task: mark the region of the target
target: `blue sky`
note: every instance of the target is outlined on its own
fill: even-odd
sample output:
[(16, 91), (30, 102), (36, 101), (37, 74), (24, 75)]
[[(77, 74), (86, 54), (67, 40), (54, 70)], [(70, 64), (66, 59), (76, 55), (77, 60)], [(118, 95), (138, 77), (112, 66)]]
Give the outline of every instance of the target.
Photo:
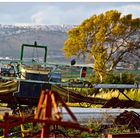
[(125, 14), (132, 13), (134, 18), (139, 17), (140, 17), (140, 2), (51, 2), (46, 2), (42, 3), (36, 2), (38, 3), (32, 2), (33, 3), (19, 2), (21, 3), (15, 2), (11, 2), (3, 3), (5, 2), (0, 2), (0, 24), (29, 25), (37, 25), (44, 24), (48, 25), (52, 24), (56, 25), (57, 24), (79, 24), (85, 19), (93, 15), (94, 14), (98, 14), (104, 12), (108, 10), (115, 9), (121, 12), (125, 15)]

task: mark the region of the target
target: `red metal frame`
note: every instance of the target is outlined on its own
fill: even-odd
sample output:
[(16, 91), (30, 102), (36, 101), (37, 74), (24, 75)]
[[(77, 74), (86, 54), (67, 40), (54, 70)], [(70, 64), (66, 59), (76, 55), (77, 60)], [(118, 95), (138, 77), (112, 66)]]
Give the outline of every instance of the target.
[[(4, 132), (4, 137), (8, 137), (9, 131), (9, 129), (22, 124), (30, 123), (37, 124), (35, 123), (40, 123), (43, 125), (40, 136), (41, 136), (41, 138), (49, 137), (50, 127), (51, 126), (55, 126), (57, 125), (62, 126), (66, 128), (70, 128), (77, 129), (81, 131), (86, 131), (91, 132), (92, 130), (93, 129), (85, 128), (81, 127), (79, 123), (78, 124), (77, 119), (75, 116), (68, 107), (65, 103), (61, 98), (57, 92), (47, 91), (49, 90), (43, 90), (41, 93), (40, 99), (38, 105), (36, 112), (34, 116), (20, 117), (15, 116), (11, 116), (7, 113), (5, 113), (4, 117), (2, 122), (0, 122), (0, 127), (3, 128)], [(71, 123), (63, 120), (60, 112), (59, 112), (57, 104), (59, 103), (63, 104), (62, 105), (66, 110), (72, 119)], [(32, 137), (35, 137), (35, 133), (34, 132), (30, 132), (32, 133)]]

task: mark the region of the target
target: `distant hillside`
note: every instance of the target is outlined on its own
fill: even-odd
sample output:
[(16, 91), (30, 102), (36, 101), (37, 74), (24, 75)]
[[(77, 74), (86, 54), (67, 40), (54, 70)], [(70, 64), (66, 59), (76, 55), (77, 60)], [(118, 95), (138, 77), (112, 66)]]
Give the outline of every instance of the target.
[[(62, 56), (63, 58), (63, 54), (62, 49), (64, 45), (64, 41), (65, 41), (67, 37), (67, 33), (65, 32), (67, 31), (73, 27), (75, 26), (68, 26), (62, 25), (64, 26), (59, 25), (41, 26), (20, 26), (4, 25), (0, 25), (0, 57), (6, 57), (19, 58), (20, 48), (20, 46), (24, 43), (28, 44), (26, 43), (33, 44), (35, 40), (36, 41), (41, 45), (47, 45), (48, 47), (48, 56), (51, 57), (55, 57)], [(35, 54), (36, 50), (31, 50), (31, 49), (26, 52), (25, 57), (30, 57), (34, 55), (41, 55), (39, 54), (41, 53)], [(40, 52), (39, 50), (38, 52)]]
[[(66, 60), (64, 60), (63, 52), (62, 50), (64, 46), (64, 42), (67, 38), (68, 37), (66, 32), (76, 26), (74, 25), (46, 25), (28, 26), (24, 26), (6, 25), (0, 25), (0, 58), (3, 57), (17, 58), (18, 60), (20, 53), (20, 46), (24, 43), (29, 44), (33, 44), (36, 40), (38, 44), (43, 45), (47, 45), (48, 47), (48, 58), (54, 61), (62, 62)], [(140, 60), (139, 62), (140, 55), (140, 51), (136, 51), (138, 57), (133, 56), (135, 55), (130, 54), (126, 55), (125, 59), (123, 60), (127, 61), (131, 61), (131, 63), (137, 65), (135, 66), (140, 65)], [(25, 53), (25, 57), (29, 57), (28, 58), (33, 56), (36, 57), (41, 57), (43, 54), (44, 53), (39, 50), (34, 50), (28, 49)]]

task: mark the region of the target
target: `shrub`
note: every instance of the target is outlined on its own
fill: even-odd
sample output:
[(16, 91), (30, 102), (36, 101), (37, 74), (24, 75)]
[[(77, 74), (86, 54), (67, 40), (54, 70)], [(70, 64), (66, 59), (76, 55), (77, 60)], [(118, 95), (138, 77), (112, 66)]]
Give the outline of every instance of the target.
[(109, 84), (134, 84), (136, 82), (133, 74), (127, 73), (120, 73), (120, 75), (116, 75), (112, 73), (108, 75), (104, 82), (104, 83)]

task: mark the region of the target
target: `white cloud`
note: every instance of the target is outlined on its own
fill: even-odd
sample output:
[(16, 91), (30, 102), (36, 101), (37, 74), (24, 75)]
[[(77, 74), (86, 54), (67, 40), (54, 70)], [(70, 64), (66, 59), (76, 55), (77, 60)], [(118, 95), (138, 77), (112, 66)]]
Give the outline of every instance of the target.
[(121, 11), (123, 15), (126, 14), (132, 14), (134, 18), (139, 17), (140, 17), (140, 5), (135, 5), (131, 4), (133, 5), (120, 6), (122, 7), (118, 8), (119, 11)]
[(81, 22), (92, 15), (97, 14), (98, 14), (108, 11), (106, 10), (111, 10), (115, 9), (119, 11), (124, 15), (130, 13), (132, 13), (133, 17), (140, 17), (140, 3), (129, 2), (125, 3), (113, 2), (115, 3), (105, 2), (97, 2), (87, 3), (89, 2), (81, 3), (83, 2), (76, 3), (72, 2), (68, 3), (63, 2), (61, 3), (51, 3), (48, 2), (44, 3), (18, 3), (10, 4), (12, 3), (6, 4), (0, 3), (0, 11), (1, 23), (8, 24), (33, 24), (37, 25), (42, 24), (81, 24)]
[(89, 9), (87, 11), (87, 6), (86, 8), (83, 4), (83, 6), (80, 6), (70, 7), (66, 9), (65, 7), (65, 9), (61, 7), (61, 8), (57, 6), (48, 6), (47, 8), (45, 7), (38, 10), (38, 12), (33, 13), (31, 17), (31, 20), (33, 24), (80, 24), (84, 19), (89, 17), (90, 16), (92, 12), (91, 11), (93, 10)]
[(64, 22), (78, 23), (79, 24), (84, 20), (95, 14), (98, 14), (103, 13), (109, 10), (117, 10), (121, 12), (123, 14), (121, 15), (131, 14), (133, 15), (133, 19), (134, 18), (140, 17), (140, 5), (138, 4), (130, 3), (126, 3), (126, 5), (121, 5), (119, 6), (117, 5), (118, 3), (115, 5), (111, 5), (109, 6), (110, 3), (108, 3), (108, 6), (106, 2), (105, 5), (106, 6), (101, 6), (101, 2), (100, 4), (94, 4), (94, 7), (93, 8), (89, 7), (89, 8), (85, 6), (86, 7), (78, 6), (80, 7), (75, 7), (75, 8), (71, 10), (65, 11), (65, 14), (63, 14), (64, 18), (63, 19)]
[(117, 10), (121, 12), (123, 14), (121, 15), (132, 14), (134, 18), (139, 17), (140, 17), (140, 5), (136, 5), (132, 3), (131, 3), (129, 4), (128, 4), (120, 6), (113, 6), (105, 7), (107, 6), (100, 8), (102, 9), (99, 9), (95, 11), (97, 15), (98, 14), (103, 13), (109, 10)]
[(35, 24), (44, 24), (44, 23), (46, 16), (44, 12), (42, 11), (40, 11), (31, 16), (31, 21)]
[(34, 12), (31, 16), (31, 22), (34, 24), (40, 24), (38, 25), (43, 24), (50, 24), (54, 23), (54, 25), (56, 21), (56, 23), (59, 22), (60, 16), (59, 15), (59, 11), (57, 7), (49, 6), (48, 7), (44, 7)]

